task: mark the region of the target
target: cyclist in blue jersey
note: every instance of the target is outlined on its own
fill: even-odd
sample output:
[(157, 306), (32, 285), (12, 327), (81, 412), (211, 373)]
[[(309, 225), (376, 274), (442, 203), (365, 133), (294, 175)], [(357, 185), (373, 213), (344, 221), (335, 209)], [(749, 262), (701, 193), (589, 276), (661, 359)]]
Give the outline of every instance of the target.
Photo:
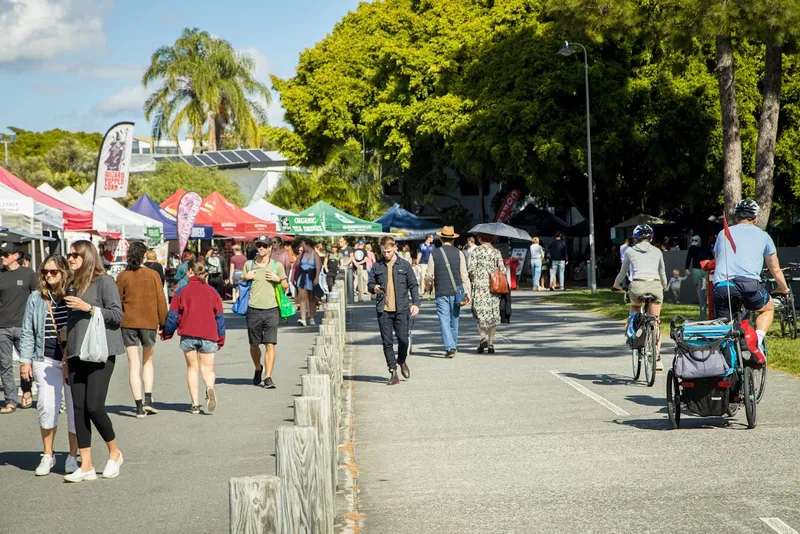
[(743, 325), (747, 344), (750, 354), (743, 354), (753, 365), (764, 365), (766, 361), (764, 349), (764, 338), (774, 319), (774, 306), (770, 294), (760, 276), (765, 263), (777, 283), (777, 292), (788, 292), (789, 290), (777, 256), (777, 250), (771, 237), (757, 226), (760, 208), (754, 200), (743, 200), (735, 206), (734, 215), (736, 222), (729, 230), (736, 248), (735, 252), (725, 236), (724, 230), (718, 234), (714, 250), (716, 261), (714, 276), (714, 303), (716, 316), (731, 319), (730, 299), (740, 298), (747, 310), (758, 312), (754, 337), (748, 323)]

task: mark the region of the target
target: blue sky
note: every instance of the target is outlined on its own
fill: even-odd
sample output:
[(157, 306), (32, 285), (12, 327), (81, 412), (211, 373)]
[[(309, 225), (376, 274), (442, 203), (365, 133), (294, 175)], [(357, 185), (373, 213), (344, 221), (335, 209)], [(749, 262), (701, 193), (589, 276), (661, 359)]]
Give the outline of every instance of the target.
[[(229, 41), (236, 49), (250, 53), (256, 61), (257, 78), (269, 85), (268, 74), (287, 77), (292, 75), (300, 52), (321, 40), (346, 13), (357, 8), (358, 0), (55, 0), (0, 0), (0, 122), (0, 134), (9, 126), (38, 131), (54, 128), (103, 132), (117, 120), (134, 120), (137, 134), (149, 134), (150, 127), (143, 118), (142, 105), (147, 93), (139, 81), (152, 53), (159, 46), (172, 44), (184, 27), (197, 27)], [(282, 112), (277, 96), (269, 110), (270, 123), (281, 123)]]

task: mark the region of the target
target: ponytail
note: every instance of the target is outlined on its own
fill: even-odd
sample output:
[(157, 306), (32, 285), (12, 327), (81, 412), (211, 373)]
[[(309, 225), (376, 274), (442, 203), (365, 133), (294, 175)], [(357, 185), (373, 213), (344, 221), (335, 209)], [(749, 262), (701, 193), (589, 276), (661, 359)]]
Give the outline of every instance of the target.
[(199, 260), (194, 260), (189, 263), (188, 268), (192, 275), (200, 279), (203, 283), (207, 283), (208, 274), (206, 271), (206, 267), (204, 262)]

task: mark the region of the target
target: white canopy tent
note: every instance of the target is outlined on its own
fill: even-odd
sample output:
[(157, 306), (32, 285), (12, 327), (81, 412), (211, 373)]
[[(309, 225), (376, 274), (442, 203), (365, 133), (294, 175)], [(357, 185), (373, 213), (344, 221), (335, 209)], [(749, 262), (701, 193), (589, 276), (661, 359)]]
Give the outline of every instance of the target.
[[(0, 184), (0, 211), (15, 214), (19, 214), (28, 217), (33, 221), (39, 221), (42, 227), (41, 230), (63, 230), (64, 226), (63, 213), (59, 210), (48, 206), (34, 200), (1, 183)], [(35, 233), (35, 229), (30, 229)], [(30, 230), (26, 227), (25, 231)]]
[[(115, 199), (104, 197), (93, 200), (95, 205), (119, 215), (119, 217), (133, 224), (144, 226), (146, 228), (157, 228), (163, 237), (163, 222), (151, 218), (133, 211), (123, 206)], [(85, 201), (91, 204), (94, 193), (94, 185), (91, 185), (82, 195)]]
[(244, 211), (260, 219), (274, 222), (279, 225), (279, 216), (293, 216), (297, 214), (274, 205), (263, 199), (260, 199), (253, 202), (248, 206), (244, 208)]
[[(72, 187), (68, 186), (58, 192), (58, 199), (77, 208), (94, 212), (95, 229), (102, 230), (120, 232), (125, 239), (146, 240), (145, 226), (139, 221), (126, 216), (124, 208), (112, 201), (111, 207), (103, 202), (96, 202), (92, 208), (92, 198), (80, 193)], [(101, 222), (106, 228), (98, 228)]]

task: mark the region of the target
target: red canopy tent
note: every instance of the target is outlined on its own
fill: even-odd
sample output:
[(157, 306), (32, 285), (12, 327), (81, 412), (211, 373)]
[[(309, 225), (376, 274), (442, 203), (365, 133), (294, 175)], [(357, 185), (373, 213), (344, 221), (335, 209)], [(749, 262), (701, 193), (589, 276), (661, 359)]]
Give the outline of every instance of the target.
[(38, 190), (29, 184), (18, 178), (2, 167), (0, 167), (0, 182), (14, 190), (40, 203), (59, 210), (63, 213), (64, 223), (64, 230), (88, 232), (92, 230), (93, 215), (91, 211), (80, 210), (56, 199)]
[[(265, 221), (251, 215), (219, 193), (214, 191), (204, 199), (196, 219), (196, 224), (212, 226), (215, 235), (240, 239), (251, 239), (263, 234), (273, 236), (277, 235), (277, 225), (273, 222)], [(181, 189), (160, 204), (162, 208), (172, 213), (177, 213), (177, 206), (185, 191)]]

